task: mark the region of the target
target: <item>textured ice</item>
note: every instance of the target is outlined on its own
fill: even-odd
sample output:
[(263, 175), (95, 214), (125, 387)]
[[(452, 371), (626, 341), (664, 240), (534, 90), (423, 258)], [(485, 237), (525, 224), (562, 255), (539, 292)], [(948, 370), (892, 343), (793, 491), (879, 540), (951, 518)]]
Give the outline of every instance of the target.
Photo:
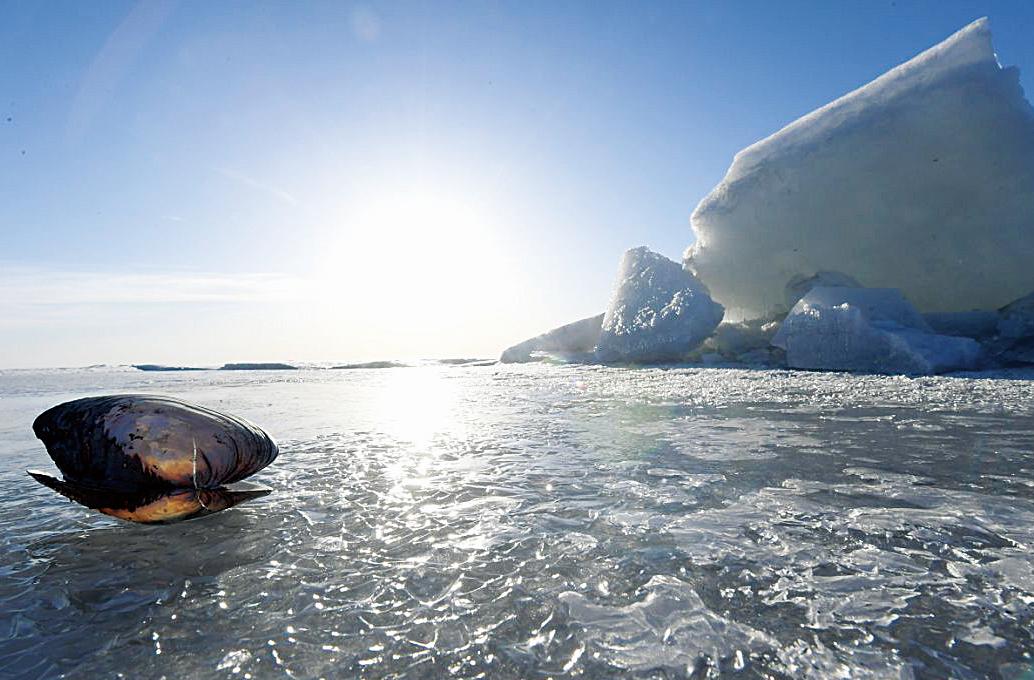
[(976, 367), (983, 356), (981, 346), (973, 339), (935, 334), (915, 308), (896, 289), (833, 288), (818, 287), (813, 289), (798, 302), (784, 321), (773, 339), (773, 344), (785, 350), (787, 364), (795, 368), (885, 373), (928, 374)]
[(604, 313), (564, 325), (532, 338), (506, 349), (499, 360), (504, 363), (520, 363), (535, 360), (535, 352), (552, 353), (562, 355), (579, 355), (593, 352), (597, 343), (604, 318)]
[(819, 287), (862, 287), (857, 281), (848, 275), (837, 272), (821, 271), (811, 276), (797, 275), (788, 282), (784, 290), (784, 300), (786, 304), (786, 309), (791, 309), (805, 295), (814, 288)]
[(592, 631), (591, 643), (613, 666), (635, 672), (661, 668), (682, 668), (693, 669), (710, 665), (744, 666), (744, 654), (778, 647), (778, 643), (766, 634), (726, 619), (710, 610), (689, 584), (669, 576), (655, 576), (641, 588), (641, 599), (626, 606), (609, 606), (592, 603), (585, 595), (575, 592), (562, 593), (559, 600), (567, 605), (571, 619)]
[(679, 359), (706, 339), (721, 321), (724, 313), (722, 306), (712, 301), (706, 289), (695, 276), (683, 269), (681, 265), (640, 246), (626, 252), (621, 261), (616, 288), (604, 318), (595, 356), (601, 362), (647, 362)]
[(822, 271), (842, 272), (868, 287), (898, 287), (923, 312), (996, 309), (1029, 292), (1034, 285), (1030, 264), (1034, 259), (1034, 111), (1023, 96), (1016, 68), (1000, 68), (993, 51), (988, 23), (982, 18), (934, 47), (862, 87), (809, 114), (737, 154), (725, 178), (697, 207), (691, 218), (697, 241), (687, 252), (687, 263), (733, 318), (768, 318), (787, 309), (784, 293), (789, 282)]
[(811, 306), (831, 307), (842, 304), (846, 304), (859, 310), (872, 322), (878, 322), (928, 332), (933, 332), (923, 317), (898, 289), (849, 288), (843, 287), (815, 287), (801, 298)]
[(724, 322), (719, 325), (711, 336), (703, 343), (702, 351), (717, 353), (722, 359), (730, 361), (769, 363), (773, 360), (770, 351), (770, 344), (779, 327), (777, 322), (766, 322), (759, 320), (741, 322)]
[[(91, 678), (335, 677), (420, 679), (627, 678), (1017, 678), (1028, 668), (1034, 617), (1034, 456), (1034, 369), (978, 378), (889, 376), (698, 368), (634, 369), (530, 364), (483, 367), (433, 366), (366, 371), (302, 370), (291, 372), (0, 371), (0, 622), (0, 676)], [(145, 391), (209, 403), (267, 425), (283, 444), (282, 462), (260, 473), (274, 493), (203, 521), (153, 529), (122, 524), (68, 502), (26, 478), (23, 469), (47, 458), (27, 425), (44, 405), (87, 394)]]

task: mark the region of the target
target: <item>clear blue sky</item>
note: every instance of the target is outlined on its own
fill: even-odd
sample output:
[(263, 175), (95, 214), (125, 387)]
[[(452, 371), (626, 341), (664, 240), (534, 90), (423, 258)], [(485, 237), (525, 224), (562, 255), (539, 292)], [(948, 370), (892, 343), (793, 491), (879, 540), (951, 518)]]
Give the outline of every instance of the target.
[(604, 309), (620, 253), (642, 243), (676, 259), (693, 239), (687, 220), (698, 200), (720, 180), (736, 151), (929, 47), (980, 16), (989, 15), (1000, 62), (1020, 67), (1026, 92), (1034, 90), (1034, 3), (1022, 2), (445, 2), (97, 3), (0, 0), (0, 312), (0, 367), (136, 362), (209, 363), (238, 360), (354, 360), (395, 357), (494, 355), (512, 341)]

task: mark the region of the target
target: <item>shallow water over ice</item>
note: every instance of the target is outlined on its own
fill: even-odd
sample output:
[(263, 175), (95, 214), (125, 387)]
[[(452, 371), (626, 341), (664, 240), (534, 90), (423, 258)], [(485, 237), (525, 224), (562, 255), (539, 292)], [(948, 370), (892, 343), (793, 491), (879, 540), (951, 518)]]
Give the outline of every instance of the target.
[[(532, 366), (447, 366), (379, 370), (148, 374), (110, 371), (1, 372), (0, 394), (0, 677), (73, 677), (536, 677), (1024, 677), (1034, 645), (1034, 387), (1033, 376), (910, 378), (717, 369), (626, 369)], [(31, 481), (23, 469), (50, 465), (29, 427), (36, 413), (67, 398), (111, 392), (151, 392), (179, 397), (251, 418), (280, 440), (282, 457), (252, 480), (274, 487), (275, 493), (202, 520), (152, 527), (124, 523), (81, 508)]]

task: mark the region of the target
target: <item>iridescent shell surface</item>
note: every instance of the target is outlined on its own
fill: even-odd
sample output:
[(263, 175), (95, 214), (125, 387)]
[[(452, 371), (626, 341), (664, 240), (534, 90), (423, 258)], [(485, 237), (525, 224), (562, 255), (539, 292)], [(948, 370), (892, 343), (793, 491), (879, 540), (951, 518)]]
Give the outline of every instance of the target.
[(244, 479), (270, 464), (278, 454), (277, 445), (264, 431), (243, 419), (171, 398), (145, 395), (116, 395), (80, 399), (60, 404), (39, 415), (33, 424), (34, 433), (45, 445), (49, 454), (69, 483), (101, 489), (132, 491), (149, 488), (178, 488), (211, 489)]

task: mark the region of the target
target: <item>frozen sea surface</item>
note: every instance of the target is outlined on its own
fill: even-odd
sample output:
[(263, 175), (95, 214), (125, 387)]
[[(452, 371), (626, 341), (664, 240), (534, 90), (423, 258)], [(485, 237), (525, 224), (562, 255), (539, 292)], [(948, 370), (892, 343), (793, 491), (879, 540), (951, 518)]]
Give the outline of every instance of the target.
[[(624, 369), (537, 366), (449, 366), (357, 371), (154, 373), (99, 370), (0, 372), (0, 677), (371, 677), (559, 678), (564, 677), (1029, 678), (1034, 632), (1034, 374), (914, 378), (716, 369)], [(265, 427), (282, 443), (279, 461), (252, 479), (275, 488), (274, 494), (204, 519), (156, 528), (125, 523), (82, 509), (32, 481), (23, 469), (50, 465), (29, 427), (36, 413), (65, 399), (113, 391), (168, 394), (244, 415)]]

